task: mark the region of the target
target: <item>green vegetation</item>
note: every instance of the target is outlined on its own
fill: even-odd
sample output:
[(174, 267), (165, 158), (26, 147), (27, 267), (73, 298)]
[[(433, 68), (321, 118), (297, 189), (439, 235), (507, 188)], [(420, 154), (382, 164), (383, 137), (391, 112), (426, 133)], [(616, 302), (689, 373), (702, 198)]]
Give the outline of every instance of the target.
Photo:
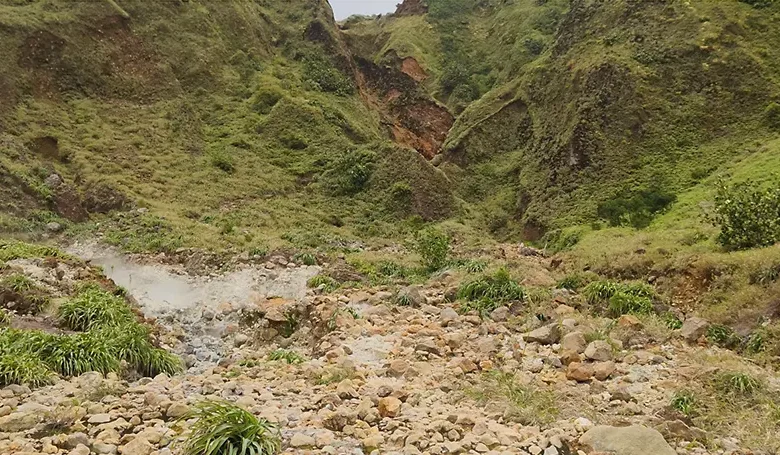
[(722, 229), (717, 240), (727, 248), (738, 249), (745, 249), (773, 245), (780, 240), (780, 184), (776, 184), (768, 188), (762, 188), (754, 183), (742, 183), (731, 186), (720, 183), (715, 201), (715, 208), (714, 223)]
[(430, 271), (436, 271), (445, 267), (448, 263), (451, 248), (449, 236), (433, 228), (427, 228), (416, 233), (413, 245), (413, 250), (421, 256), (423, 266)]
[(525, 301), (527, 296), (526, 290), (510, 277), (508, 270), (502, 268), (492, 275), (487, 275), (466, 282), (458, 289), (457, 298), (466, 301), (461, 304), (460, 309), (464, 313), (475, 310), (483, 317), (498, 308), (512, 302)]
[(61, 305), (58, 309), (58, 317), (69, 329), (77, 331), (87, 331), (94, 328), (115, 327), (129, 325), (135, 321), (135, 317), (128, 305), (123, 299), (110, 294), (96, 286), (90, 286), (80, 292), (78, 296)]
[(192, 433), (186, 441), (183, 447), (183, 454), (188, 455), (275, 455), (281, 450), (281, 436), (277, 426), (262, 418), (256, 417), (242, 408), (227, 402), (205, 401), (196, 405), (193, 411), (183, 418), (188, 419), (197, 419), (192, 428)]
[(5, 386), (13, 384), (25, 384), (31, 387), (38, 387), (52, 383), (56, 376), (46, 363), (45, 363), (37, 356), (31, 354), (12, 352), (5, 352), (0, 355), (0, 385)]
[(643, 190), (631, 195), (625, 195), (609, 201), (604, 202), (599, 205), (597, 213), (599, 217), (608, 221), (611, 226), (631, 226), (638, 229), (648, 227), (656, 215), (664, 210), (676, 200), (676, 196), (666, 191), (655, 189)]
[(496, 370), (484, 374), (476, 385), (466, 390), (466, 395), (483, 405), (501, 405), (505, 407), (504, 414), (508, 420), (525, 425), (540, 425), (554, 421), (559, 413), (555, 395), (550, 392), (528, 385), (520, 385), (513, 373), (507, 373)]
[(673, 397), (671, 401), (671, 407), (686, 416), (691, 416), (694, 412), (697, 402), (695, 396), (689, 391), (684, 390), (676, 393)]
[(331, 292), (339, 288), (339, 283), (334, 279), (326, 275), (319, 274), (309, 279), (307, 285), (311, 288), (318, 288), (322, 287), (324, 292)]
[(719, 346), (726, 348), (735, 348), (740, 344), (741, 340), (733, 330), (727, 326), (716, 324), (714, 324), (707, 328), (706, 338), (711, 342)]
[(268, 359), (272, 361), (283, 361), (289, 364), (299, 364), (304, 362), (306, 360), (301, 355), (293, 351), (282, 349), (278, 349), (269, 354)]
[(725, 372), (718, 375), (715, 379), (716, 386), (718, 390), (725, 394), (732, 396), (750, 397), (760, 390), (763, 386), (762, 382), (747, 373), (737, 372)]

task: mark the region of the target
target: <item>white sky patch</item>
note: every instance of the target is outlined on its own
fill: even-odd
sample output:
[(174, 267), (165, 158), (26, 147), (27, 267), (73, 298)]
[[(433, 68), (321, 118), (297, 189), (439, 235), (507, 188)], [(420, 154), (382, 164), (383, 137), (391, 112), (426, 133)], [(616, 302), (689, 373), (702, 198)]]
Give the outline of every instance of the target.
[(398, 3), (402, 3), (402, 0), (329, 0), (334, 12), (336, 20), (342, 20), (354, 14), (366, 15), (385, 14), (394, 12)]

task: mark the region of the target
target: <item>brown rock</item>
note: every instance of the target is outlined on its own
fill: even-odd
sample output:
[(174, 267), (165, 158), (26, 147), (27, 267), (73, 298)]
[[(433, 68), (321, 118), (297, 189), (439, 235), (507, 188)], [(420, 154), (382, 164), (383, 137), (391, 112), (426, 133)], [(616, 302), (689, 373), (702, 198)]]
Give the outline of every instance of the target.
[(624, 315), (619, 318), (617, 322), (618, 326), (626, 328), (635, 329), (641, 329), (643, 326), (642, 322), (634, 315)]
[(577, 381), (578, 382), (585, 382), (589, 381), (592, 377), (594, 373), (592, 366), (588, 364), (575, 362), (568, 365), (566, 376), (568, 379)]
[(573, 363), (580, 363), (582, 360), (581, 356), (579, 353), (572, 351), (564, 350), (561, 355), (560, 359), (563, 364), (568, 366)]
[(593, 367), (593, 373), (594, 377), (598, 380), (603, 381), (610, 377), (614, 373), (616, 369), (615, 363), (611, 361), (603, 362), (596, 363)]
[(379, 412), (382, 417), (396, 417), (400, 414), (402, 402), (397, 398), (390, 396), (391, 397), (386, 397), (379, 400), (378, 407)]

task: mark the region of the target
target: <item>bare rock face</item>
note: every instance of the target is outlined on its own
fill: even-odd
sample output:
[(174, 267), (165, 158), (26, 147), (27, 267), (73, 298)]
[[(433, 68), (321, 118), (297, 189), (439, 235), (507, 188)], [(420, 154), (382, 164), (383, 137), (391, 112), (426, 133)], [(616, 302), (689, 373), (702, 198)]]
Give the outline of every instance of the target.
[(677, 453), (669, 445), (658, 431), (642, 426), (619, 427), (597, 426), (585, 433), (580, 439), (580, 444), (590, 449), (590, 451), (611, 453), (615, 455), (673, 455)]
[(400, 4), (399, 4), (396, 10), (395, 15), (399, 16), (403, 16), (422, 15), (428, 13), (428, 8), (423, 0), (405, 0)]

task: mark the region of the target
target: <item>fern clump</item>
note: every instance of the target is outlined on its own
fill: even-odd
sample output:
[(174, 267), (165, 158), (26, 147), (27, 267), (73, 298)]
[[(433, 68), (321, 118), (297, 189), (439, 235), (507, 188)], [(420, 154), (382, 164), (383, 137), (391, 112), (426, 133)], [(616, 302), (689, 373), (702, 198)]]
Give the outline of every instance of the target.
[(183, 450), (183, 455), (272, 455), (278, 453), (281, 449), (281, 437), (277, 426), (264, 419), (256, 417), (240, 407), (226, 402), (214, 401), (205, 401), (195, 406), (194, 410), (185, 417), (185, 419), (197, 419), (192, 428), (192, 433), (184, 445)]

